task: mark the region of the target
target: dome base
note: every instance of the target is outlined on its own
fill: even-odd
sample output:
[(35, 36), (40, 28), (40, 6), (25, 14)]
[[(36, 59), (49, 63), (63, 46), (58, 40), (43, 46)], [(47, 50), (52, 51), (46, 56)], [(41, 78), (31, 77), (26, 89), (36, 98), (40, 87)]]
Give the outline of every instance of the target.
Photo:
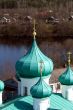
[(50, 106), (50, 99), (49, 98), (39, 99), (34, 98), (33, 101), (33, 109), (36, 110), (48, 110), (48, 109)]
[[(18, 95), (20, 94), (21, 96), (24, 96), (24, 95), (32, 95), (30, 94), (30, 90), (32, 86), (37, 83), (38, 80), (39, 80), (39, 77), (36, 78), (28, 79), (28, 78), (20, 78), (21, 79), (21, 81), (18, 86), (19, 88), (18, 88), (19, 91), (18, 91)], [(50, 79), (50, 76), (44, 77), (43, 80), (49, 85), (49, 79)], [(20, 85), (22, 85), (20, 86)], [(20, 84), (21, 83), (21, 84)], [(20, 91), (21, 90), (21, 91)]]

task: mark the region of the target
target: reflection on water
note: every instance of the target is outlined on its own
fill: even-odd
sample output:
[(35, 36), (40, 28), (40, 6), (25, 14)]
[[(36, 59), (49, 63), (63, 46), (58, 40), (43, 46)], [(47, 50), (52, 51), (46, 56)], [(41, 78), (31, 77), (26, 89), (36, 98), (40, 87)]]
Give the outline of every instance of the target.
[(14, 46), (10, 45), (11, 46), (4, 44), (6, 45), (0, 44), (0, 79), (6, 79), (4, 78), (9, 77), (10, 78), (14, 73), (15, 75), (15, 64), (17, 60), (27, 52), (27, 47), (23, 45), (21, 46), (22, 45), (17, 46), (13, 45)]

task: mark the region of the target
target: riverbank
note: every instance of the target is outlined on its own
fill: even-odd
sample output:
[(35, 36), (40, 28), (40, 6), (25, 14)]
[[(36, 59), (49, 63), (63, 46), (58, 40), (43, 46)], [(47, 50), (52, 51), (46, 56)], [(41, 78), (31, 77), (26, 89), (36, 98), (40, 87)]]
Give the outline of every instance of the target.
[(52, 12), (46, 8), (42, 9), (41, 7), (41, 9), (35, 8), (26, 8), (24, 9), (0, 9), (0, 39), (13, 39), (11, 40), (16, 39), (14, 40), (19, 39), (32, 39), (31, 36), (32, 38), (33, 26), (33, 22), (34, 18), (36, 21), (36, 25), (37, 39), (48, 39), (48, 41), (63, 41), (69, 38), (73, 39), (73, 19), (69, 17), (71, 17), (72, 16), (64, 12), (64, 16), (60, 16), (59, 14), (61, 13), (59, 11), (55, 11), (51, 10)]

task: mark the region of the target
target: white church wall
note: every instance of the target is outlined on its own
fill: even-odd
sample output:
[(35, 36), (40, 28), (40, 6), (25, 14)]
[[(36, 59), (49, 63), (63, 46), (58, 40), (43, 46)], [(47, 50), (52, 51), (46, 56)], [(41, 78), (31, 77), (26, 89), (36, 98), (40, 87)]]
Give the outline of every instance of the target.
[(0, 106), (2, 103), (2, 92), (0, 92)]
[[(26, 78), (21, 78), (21, 96), (24, 96), (25, 94), (25, 88), (27, 88), (27, 95), (30, 95), (30, 90), (33, 85), (36, 84), (39, 79), (40, 78), (34, 78), (30, 79)], [(47, 77), (43, 79), (49, 86), (49, 80), (50, 76)]]
[(22, 82), (18, 81), (18, 95), (22, 94), (21, 93), (21, 83)]
[(55, 83), (51, 84), (50, 85), (52, 89), (52, 92), (56, 92), (56, 90)]
[(56, 93), (61, 93), (61, 85), (58, 81), (57, 83), (51, 83), (50, 85), (51, 87), (53, 92)]
[(68, 100), (73, 101), (73, 86), (70, 86), (62, 85), (62, 96)]
[(73, 87), (72, 87), (68, 89), (68, 97), (67, 95), (68, 100), (73, 102)]
[(62, 90), (62, 95), (65, 99), (66, 97), (66, 86), (64, 85), (63, 84), (61, 88)]
[(39, 99), (34, 98), (33, 101), (33, 109), (36, 110), (47, 110), (50, 106), (50, 99), (49, 98)]

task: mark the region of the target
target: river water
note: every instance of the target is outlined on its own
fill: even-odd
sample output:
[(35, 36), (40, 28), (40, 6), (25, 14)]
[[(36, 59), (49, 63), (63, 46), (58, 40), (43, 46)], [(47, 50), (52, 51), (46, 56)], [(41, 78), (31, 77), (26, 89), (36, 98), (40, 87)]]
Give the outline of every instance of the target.
[(14, 76), (15, 72), (15, 64), (17, 60), (25, 54), (26, 54), (26, 53), (28, 49), (27, 47), (23, 45), (18, 45), (20, 46), (16, 45), (18, 46), (14, 45), (0, 44), (0, 79), (4, 80), (10, 78)]

